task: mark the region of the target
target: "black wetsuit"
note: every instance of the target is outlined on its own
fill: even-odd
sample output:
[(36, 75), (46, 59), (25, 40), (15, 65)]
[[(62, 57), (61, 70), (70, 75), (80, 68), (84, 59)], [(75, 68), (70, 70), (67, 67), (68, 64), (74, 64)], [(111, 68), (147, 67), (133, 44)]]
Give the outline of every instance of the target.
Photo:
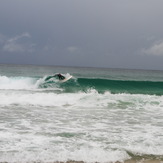
[(59, 74), (55, 75), (58, 76), (59, 80), (64, 80), (65, 78), (63, 75)]
[(45, 80), (46, 81), (54, 77), (58, 77), (59, 80), (64, 80), (66, 78), (62, 75), (60, 74), (56, 74), (52, 76), (48, 76)]

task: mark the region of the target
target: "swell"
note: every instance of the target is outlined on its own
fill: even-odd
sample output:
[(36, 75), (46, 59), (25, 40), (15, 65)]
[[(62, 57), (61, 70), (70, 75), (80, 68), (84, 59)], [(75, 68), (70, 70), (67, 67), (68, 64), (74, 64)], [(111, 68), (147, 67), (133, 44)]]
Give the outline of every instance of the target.
[(73, 93), (77, 92), (82, 91), (86, 92), (91, 89), (94, 89), (100, 93), (104, 93), (104, 92), (108, 91), (114, 94), (120, 93), (139, 94), (159, 95), (163, 95), (163, 81), (138, 81), (132, 80), (134, 81), (128, 80), (115, 80), (99, 78), (73, 78), (64, 83), (59, 82), (57, 79), (53, 78), (49, 80), (44, 80), (49, 76), (39, 77), (14, 77), (0, 76), (0, 90), (7, 89), (12, 89), (16, 90), (25, 89), (36, 90), (40, 89), (47, 90), (58, 91), (58, 93), (67, 92)]
[(93, 88), (100, 92), (106, 91), (110, 91), (112, 93), (123, 93), (140, 94), (148, 94), (163, 95), (163, 82), (159, 81), (136, 81), (122, 80), (118, 80), (100, 79), (99, 79), (81, 78), (80, 77), (77, 81), (81, 87), (86, 88)]

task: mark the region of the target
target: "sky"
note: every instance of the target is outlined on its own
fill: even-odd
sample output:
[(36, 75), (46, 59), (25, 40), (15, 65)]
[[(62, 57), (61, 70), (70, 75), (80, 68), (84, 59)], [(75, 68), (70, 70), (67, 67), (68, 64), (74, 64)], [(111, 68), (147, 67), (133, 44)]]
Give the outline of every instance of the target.
[(126, 68), (129, 69), (142, 69), (163, 70), (163, 0), (0, 0), (0, 63), (17, 64), (51, 65), (90, 67)]

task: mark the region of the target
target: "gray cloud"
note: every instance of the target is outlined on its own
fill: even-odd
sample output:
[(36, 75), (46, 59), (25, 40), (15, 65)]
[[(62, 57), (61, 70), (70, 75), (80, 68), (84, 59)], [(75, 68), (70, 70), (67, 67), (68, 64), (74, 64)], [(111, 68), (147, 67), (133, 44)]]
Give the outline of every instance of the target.
[(25, 50), (24, 46), (20, 44), (18, 44), (14, 42), (10, 42), (10, 43), (5, 44), (3, 48), (4, 51), (9, 52), (24, 52)]
[(31, 51), (31, 49), (33, 46), (33, 45), (29, 43), (25, 43), (27, 42), (22, 39), (27, 38), (31, 38), (30, 34), (26, 32), (27, 33), (23, 33), (19, 35), (17, 35), (13, 37), (7, 39), (3, 39), (3, 48), (2, 46), (3, 51), (8, 52), (20, 52)]
[(143, 49), (143, 53), (145, 54), (157, 56), (163, 56), (163, 41), (158, 43), (157, 43), (146, 49)]

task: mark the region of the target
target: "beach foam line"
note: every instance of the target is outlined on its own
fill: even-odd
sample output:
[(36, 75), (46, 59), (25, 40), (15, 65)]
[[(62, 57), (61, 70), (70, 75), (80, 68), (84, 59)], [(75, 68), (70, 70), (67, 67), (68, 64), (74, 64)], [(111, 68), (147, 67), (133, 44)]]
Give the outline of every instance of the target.
[[(111, 162), (108, 161), (108, 162), (105, 163), (163, 163), (163, 160), (159, 160), (155, 159), (157, 160), (150, 160), (141, 158), (143, 159), (139, 160), (135, 160), (131, 159), (120, 162), (121, 161)], [(13, 162), (16, 163), (86, 163), (88, 162), (80, 161), (75, 161), (72, 160), (64, 162), (62, 161), (48, 162), (42, 162), (40, 161), (36, 162), (38, 161), (30, 162), (22, 162), (24, 161), (20, 162)], [(10, 162), (0, 162), (1, 163), (12, 163)], [(96, 163), (101, 163), (99, 162), (93, 162)]]

